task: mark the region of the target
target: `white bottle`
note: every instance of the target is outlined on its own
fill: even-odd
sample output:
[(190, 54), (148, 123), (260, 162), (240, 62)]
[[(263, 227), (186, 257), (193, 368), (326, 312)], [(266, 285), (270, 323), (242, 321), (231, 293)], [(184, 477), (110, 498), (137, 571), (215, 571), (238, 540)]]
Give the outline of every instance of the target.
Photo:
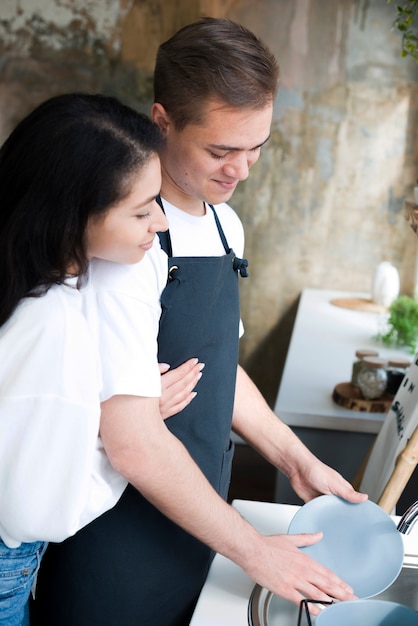
[(376, 269), (374, 274), (372, 288), (372, 301), (385, 307), (389, 307), (395, 299), (399, 296), (400, 284), (399, 274), (395, 266), (386, 261), (379, 264)]

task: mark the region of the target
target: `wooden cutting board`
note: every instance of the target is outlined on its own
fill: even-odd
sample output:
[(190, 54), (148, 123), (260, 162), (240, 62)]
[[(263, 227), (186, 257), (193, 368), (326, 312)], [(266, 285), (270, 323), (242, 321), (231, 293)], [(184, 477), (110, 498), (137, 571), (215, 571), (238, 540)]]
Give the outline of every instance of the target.
[(387, 309), (383, 306), (378, 304), (369, 299), (361, 298), (338, 298), (331, 300), (331, 304), (343, 308), (360, 311), (369, 312), (384, 313)]

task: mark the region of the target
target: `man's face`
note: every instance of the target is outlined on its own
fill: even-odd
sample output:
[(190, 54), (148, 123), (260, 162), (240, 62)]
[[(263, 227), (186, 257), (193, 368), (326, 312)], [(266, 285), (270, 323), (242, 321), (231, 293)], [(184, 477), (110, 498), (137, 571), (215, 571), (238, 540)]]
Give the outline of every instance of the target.
[(261, 147), (269, 138), (273, 107), (272, 103), (261, 110), (232, 108), (212, 100), (208, 105), (202, 125), (189, 125), (180, 131), (176, 130), (161, 105), (153, 105), (153, 119), (161, 126), (162, 114), (164, 117), (165, 131), (167, 143), (161, 156), (163, 179), (162, 193), (166, 199), (186, 210), (198, 201), (201, 207), (202, 200), (214, 204), (229, 201), (238, 183), (248, 177), (250, 167), (258, 160)]

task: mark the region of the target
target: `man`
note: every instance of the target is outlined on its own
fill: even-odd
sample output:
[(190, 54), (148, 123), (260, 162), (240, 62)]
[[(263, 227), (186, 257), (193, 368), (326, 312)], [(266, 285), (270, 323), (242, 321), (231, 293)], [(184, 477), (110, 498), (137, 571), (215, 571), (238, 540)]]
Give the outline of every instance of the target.
[[(111, 462), (131, 483), (115, 508), (64, 544), (50, 548), (40, 575), (39, 596), (43, 626), (58, 623), (62, 626), (115, 626), (124, 625), (180, 626), (188, 623), (215, 550), (234, 560), (258, 583), (297, 603), (305, 596), (320, 600), (353, 598), (352, 592), (342, 581), (307, 557), (298, 547), (319, 541), (322, 535), (262, 537), (225, 502), (234, 448), (229, 440), (231, 427), (289, 477), (294, 488), (305, 501), (323, 493), (335, 493), (355, 503), (367, 497), (357, 493), (340, 475), (317, 460), (271, 410), (238, 363), (239, 314), (238, 277), (246, 275), (246, 263), (242, 258), (244, 242), (241, 222), (226, 203), (240, 180), (245, 179), (269, 136), (279, 71), (274, 57), (250, 31), (227, 20), (207, 18), (183, 28), (159, 49), (155, 72), (155, 100), (151, 116), (167, 138), (161, 155), (162, 175), (161, 203), (169, 222), (169, 237), (160, 239), (169, 259), (168, 283), (156, 273), (158, 250), (148, 254), (149, 260), (116, 280), (110, 266), (99, 265), (93, 277), (100, 295), (99, 308), (103, 320), (102, 348), (112, 380), (124, 362), (134, 362), (139, 348), (137, 340), (146, 313), (131, 302), (144, 290), (154, 288), (161, 296), (162, 313), (158, 339), (159, 359), (174, 368), (195, 355), (206, 367), (196, 389), (197, 395), (186, 409), (163, 422), (159, 415), (157, 398), (140, 397), (142, 393), (113, 385), (103, 404), (101, 435)], [(124, 358), (119, 360), (106, 353), (106, 332), (123, 335)]]

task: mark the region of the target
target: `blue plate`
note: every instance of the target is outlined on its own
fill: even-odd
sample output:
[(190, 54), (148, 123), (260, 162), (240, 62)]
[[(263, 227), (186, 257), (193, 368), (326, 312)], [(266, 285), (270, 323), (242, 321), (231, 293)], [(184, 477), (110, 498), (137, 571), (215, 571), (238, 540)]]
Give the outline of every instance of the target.
[(323, 539), (316, 544), (301, 548), (311, 557), (331, 570), (352, 587), (357, 598), (369, 598), (381, 592), (391, 585), (398, 576), (402, 568), (404, 552), (402, 537), (391, 518), (377, 505), (369, 500), (358, 504), (349, 503), (335, 496), (327, 495), (318, 497), (302, 506), (291, 521), (288, 532), (291, 534), (323, 532)]
[(315, 622), (316, 626), (352, 626), (357, 624), (364, 626), (418, 626), (418, 613), (403, 605), (392, 602), (375, 600), (355, 600), (351, 601), (337, 603), (323, 610), (317, 617)]

